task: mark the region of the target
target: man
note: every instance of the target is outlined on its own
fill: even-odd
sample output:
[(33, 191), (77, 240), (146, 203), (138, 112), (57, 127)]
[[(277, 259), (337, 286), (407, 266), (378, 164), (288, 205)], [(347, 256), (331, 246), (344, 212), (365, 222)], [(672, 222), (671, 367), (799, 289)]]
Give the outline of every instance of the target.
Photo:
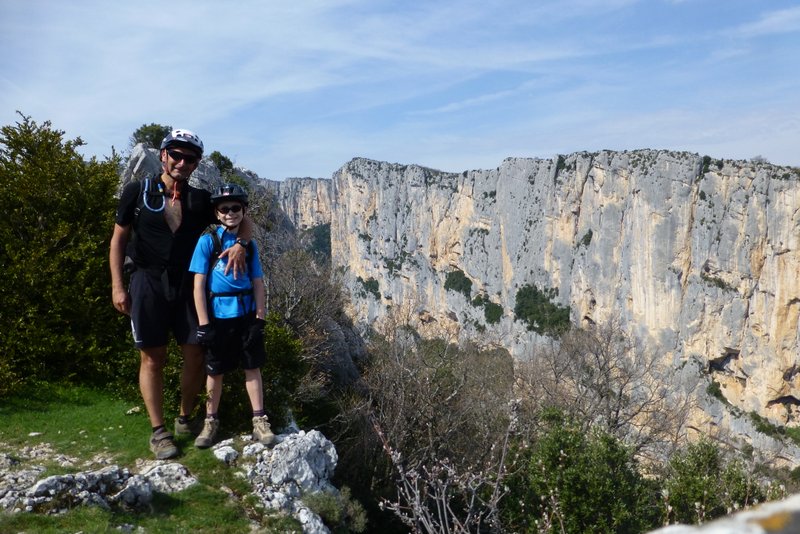
[[(177, 128), (166, 136), (160, 145), (161, 174), (141, 182), (131, 182), (123, 189), (118, 206), (109, 257), (112, 282), (112, 301), (117, 310), (130, 316), (134, 343), (140, 352), (139, 386), (153, 429), (149, 445), (158, 460), (179, 455), (173, 436), (165, 427), (163, 412), (163, 370), (166, 364), (169, 335), (171, 331), (182, 351), (181, 400), (179, 417), (175, 423), (175, 434), (189, 433), (189, 417), (203, 384), (204, 374), (204, 351), (197, 341), (197, 321), (192, 292), (192, 277), (188, 272), (189, 263), (198, 239), (208, 225), (216, 222), (209, 192), (189, 185), (188, 181), (203, 155), (203, 143), (192, 131)], [(220, 255), (228, 257), (228, 266), (233, 268), (235, 276), (245, 268), (246, 249), (252, 234), (252, 222), (245, 218), (240, 239)], [(130, 253), (135, 267), (130, 279), (130, 287), (126, 290), (123, 277), (123, 267), (129, 242), (133, 245)]]

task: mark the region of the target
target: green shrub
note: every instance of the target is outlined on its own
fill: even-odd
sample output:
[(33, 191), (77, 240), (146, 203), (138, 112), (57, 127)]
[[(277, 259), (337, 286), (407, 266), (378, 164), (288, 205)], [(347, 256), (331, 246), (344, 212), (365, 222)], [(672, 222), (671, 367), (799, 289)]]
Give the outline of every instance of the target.
[(377, 280), (371, 277), (366, 280), (358, 276), (357, 280), (361, 284), (362, 288), (360, 295), (363, 298), (367, 296), (368, 294), (372, 295), (375, 300), (380, 300), (379, 284)]
[(365, 532), (367, 523), (367, 516), (364, 507), (352, 497), (350, 489), (344, 485), (338, 494), (323, 492), (319, 492), (303, 495), (303, 502), (314, 512), (322, 518), (323, 522), (335, 532)]
[(565, 420), (556, 412), (547, 414), (544, 432), (529, 448), (521, 451), (522, 462), (519, 468), (508, 480), (509, 493), (500, 504), (505, 530), (511, 532), (548, 532), (546, 525), (551, 524), (555, 532), (578, 533), (638, 533), (657, 527), (657, 510), (651, 485), (639, 474), (631, 452), (612, 436), (600, 431), (587, 432)]
[(448, 273), (447, 272), (444, 288), (448, 290), (464, 294), (467, 299), (470, 299), (472, 285), (472, 281), (467, 277), (463, 271), (457, 269)]
[(84, 161), (77, 149), (84, 144), (80, 139), (65, 140), (63, 132), (52, 128), (49, 121), (40, 125), (23, 115), (21, 121), (0, 131), (0, 205), (4, 206), (4, 216), (0, 223), (0, 344), (3, 348), (3, 363), (0, 367), (0, 396), (24, 382), (64, 380), (99, 385), (119, 381), (122, 373), (130, 372), (129, 361), (138, 369), (138, 353), (132, 351), (128, 318), (115, 310), (110, 300), (110, 278), (107, 260), (116, 202), (115, 195), (119, 183), (117, 158)]
[(553, 303), (552, 299), (558, 294), (555, 289), (541, 290), (534, 285), (525, 285), (517, 292), (514, 312), (517, 319), (526, 323), (528, 328), (540, 335), (557, 336), (570, 328), (570, 309)]
[(488, 324), (495, 324), (499, 322), (503, 314), (503, 309), (501, 305), (492, 302), (487, 300), (484, 304), (484, 316)]
[(312, 227), (308, 231), (311, 237), (310, 251), (316, 256), (326, 259), (331, 259), (331, 236), (330, 232), (331, 228), (330, 222)]
[(581, 246), (588, 247), (590, 244), (593, 236), (593, 232), (590, 228), (587, 231), (579, 242), (579, 246)]
[(693, 523), (704, 522), (725, 515), (735, 509), (742, 508), (764, 500), (765, 494), (762, 488), (745, 471), (738, 461), (726, 462), (720, 450), (710, 441), (704, 439), (690, 445), (673, 456), (669, 463), (669, 472), (663, 484), (664, 494), (664, 515), (669, 522)]

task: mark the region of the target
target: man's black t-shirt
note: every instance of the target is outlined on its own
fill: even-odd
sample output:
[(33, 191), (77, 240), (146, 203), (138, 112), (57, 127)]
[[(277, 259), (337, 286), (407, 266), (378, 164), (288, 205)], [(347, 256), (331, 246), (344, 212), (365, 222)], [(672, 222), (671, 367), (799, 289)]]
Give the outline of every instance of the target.
[[(163, 192), (164, 188), (159, 175), (150, 179), (150, 189), (144, 192), (145, 184), (135, 181), (128, 183), (122, 191), (116, 215), (116, 223), (122, 226), (128, 226), (135, 223), (132, 252), (132, 258), (138, 268), (167, 268), (171, 270), (187, 270), (198, 239), (208, 225), (216, 222), (208, 191), (185, 184), (180, 198), (182, 214), (181, 224), (174, 235), (168, 226), (163, 208), (170, 200)], [(140, 202), (140, 193), (144, 194), (145, 202)], [(137, 206), (140, 208), (138, 219), (135, 214)], [(158, 189), (159, 182), (163, 186)]]

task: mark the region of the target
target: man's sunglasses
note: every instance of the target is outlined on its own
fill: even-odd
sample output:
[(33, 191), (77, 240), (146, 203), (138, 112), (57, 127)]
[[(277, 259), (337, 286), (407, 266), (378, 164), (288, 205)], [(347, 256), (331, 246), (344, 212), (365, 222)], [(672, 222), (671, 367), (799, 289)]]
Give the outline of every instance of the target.
[(184, 161), (188, 164), (194, 164), (198, 162), (200, 158), (195, 155), (185, 154), (181, 152), (175, 151), (167, 151), (170, 158), (177, 162)]
[(217, 211), (223, 214), (228, 214), (229, 212), (236, 213), (242, 211), (242, 206), (240, 205), (234, 205), (232, 206), (225, 206), (217, 208)]

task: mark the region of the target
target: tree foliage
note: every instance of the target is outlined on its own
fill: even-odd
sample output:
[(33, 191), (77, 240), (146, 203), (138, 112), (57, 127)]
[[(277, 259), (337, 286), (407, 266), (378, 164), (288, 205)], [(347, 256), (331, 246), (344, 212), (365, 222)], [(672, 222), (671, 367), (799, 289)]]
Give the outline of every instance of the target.
[(452, 291), (462, 293), (469, 300), (471, 295), (472, 281), (467, 277), (463, 271), (457, 269), (447, 273), (444, 288)]
[(135, 130), (130, 139), (131, 148), (141, 143), (147, 148), (159, 149), (162, 141), (169, 133), (172, 129), (171, 126), (153, 123), (149, 124), (144, 124)]
[(639, 533), (657, 526), (658, 513), (652, 486), (640, 475), (632, 453), (610, 434), (597, 429), (588, 432), (562, 416), (559, 412), (550, 410), (543, 413), (541, 433), (523, 453), (519, 469), (509, 479), (510, 497), (504, 500), (503, 509), (506, 529), (514, 532), (613, 533)]
[(553, 300), (557, 294), (555, 289), (542, 290), (534, 285), (525, 285), (518, 290), (516, 297), (516, 301), (514, 310), (516, 318), (526, 323), (528, 330), (532, 330), (538, 334), (556, 337), (570, 327), (570, 307), (555, 304)]
[(212, 161), (219, 171), (224, 180), (228, 176), (233, 173), (234, 167), (233, 162), (227, 157), (222, 154), (218, 151), (213, 151), (207, 156)]
[(586, 430), (592, 427), (599, 427), (629, 445), (639, 456), (660, 461), (669, 456), (678, 444), (686, 440), (686, 422), (692, 403), (693, 383), (681, 384), (678, 377), (660, 362), (660, 352), (646, 349), (623, 330), (616, 320), (607, 323), (572, 329), (562, 335), (557, 342), (541, 347), (529, 361), (521, 362), (518, 368), (518, 385), (526, 403), (536, 406), (556, 407)]
[(127, 344), (127, 322), (111, 306), (109, 294), (108, 248), (116, 201), (114, 197), (118, 185), (117, 160), (84, 161), (77, 150), (83, 143), (80, 138), (65, 141), (64, 132), (53, 129), (49, 121), (39, 124), (23, 114), (21, 120), (0, 130), (0, 205), (4, 206), (5, 215), (0, 222), (0, 320), (0, 344), (3, 348), (3, 365), (0, 369), (0, 394), (25, 381), (62, 380), (103, 383), (118, 375), (125, 355), (131, 352)]
[(664, 514), (669, 522), (690, 523), (704, 522), (763, 501), (767, 495), (768, 489), (760, 485), (753, 476), (749, 475), (739, 461), (726, 459), (721, 450), (709, 440), (703, 439), (689, 445), (677, 453), (670, 459), (667, 475), (663, 483), (664, 507)]

